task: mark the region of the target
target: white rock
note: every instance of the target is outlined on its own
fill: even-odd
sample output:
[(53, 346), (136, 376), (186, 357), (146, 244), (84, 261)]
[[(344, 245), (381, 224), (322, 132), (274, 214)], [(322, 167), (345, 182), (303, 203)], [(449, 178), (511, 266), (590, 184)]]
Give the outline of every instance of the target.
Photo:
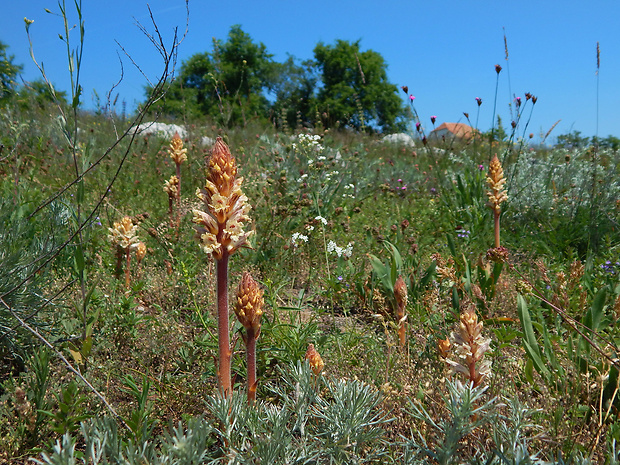
[(137, 131), (138, 134), (145, 136), (153, 134), (163, 138), (170, 139), (178, 132), (179, 136), (183, 138), (187, 137), (187, 131), (183, 127), (178, 125), (154, 122), (146, 122), (132, 128), (133, 131)]
[(391, 134), (387, 135), (383, 138), (383, 142), (397, 144), (406, 145), (404, 146), (414, 147), (415, 145), (414, 139), (409, 135), (405, 133), (397, 133), (395, 134)]

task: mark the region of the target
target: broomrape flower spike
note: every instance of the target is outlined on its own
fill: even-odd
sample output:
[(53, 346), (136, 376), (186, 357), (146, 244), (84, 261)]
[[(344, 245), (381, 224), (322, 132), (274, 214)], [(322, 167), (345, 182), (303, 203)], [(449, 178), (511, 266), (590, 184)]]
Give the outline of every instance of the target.
[(116, 274), (119, 278), (122, 270), (122, 263), (124, 257), (126, 261), (125, 274), (125, 284), (128, 289), (130, 285), (130, 269), (131, 251), (137, 249), (140, 242), (137, 236), (137, 230), (138, 226), (133, 224), (131, 217), (126, 216), (119, 222), (115, 222), (112, 228), (108, 228), (110, 233), (108, 239), (116, 249), (117, 264), (116, 265)]
[(308, 360), (310, 366), (315, 376), (319, 376), (322, 372), (324, 368), (324, 363), (319, 352), (315, 348), (313, 344), (309, 344), (307, 351), (305, 355), (305, 359)]
[[(482, 337), (483, 322), (479, 322), (474, 306), (470, 303), (466, 305), (461, 313), (458, 330), (452, 333), (453, 346), (456, 360), (447, 359), (446, 362), (450, 367), (453, 374), (458, 373), (464, 376), (475, 387), (479, 386), (485, 377), (489, 376), (491, 366), (490, 362), (484, 359), (485, 353), (489, 350), (490, 339)], [(445, 351), (449, 346), (449, 344), (443, 343)]]
[(243, 178), (237, 178), (237, 166), (228, 146), (218, 136), (207, 164), (207, 176), (205, 188), (197, 190), (197, 195), (204, 205), (204, 211), (198, 209), (193, 211), (196, 232), (195, 236), (204, 252), (216, 259), (217, 275), (218, 349), (219, 360), (218, 373), (219, 386), (226, 398), (232, 395), (231, 372), (230, 366), (231, 358), (228, 299), (228, 257), (242, 247), (251, 247), (248, 240), (254, 231), (245, 232), (243, 227), (250, 219), (247, 214), (251, 208), (241, 189)]
[(501, 163), (495, 154), (489, 165), (489, 172), (487, 178), (487, 182), (490, 189), (487, 193), (489, 200), (489, 207), (494, 211), (495, 235), (495, 247), (500, 248), (500, 226), (499, 219), (501, 211), (501, 203), (508, 199), (505, 187), (506, 181)]
[[(180, 225), (181, 195), (181, 164), (187, 161), (187, 149), (183, 147), (183, 142), (177, 131), (173, 137), (169, 146), (168, 152), (176, 167), (176, 189), (174, 190), (175, 198), (177, 205), (177, 213), (176, 222), (177, 232)], [(168, 194), (171, 199), (172, 199), (171, 195), (172, 189)], [(171, 215), (171, 223), (172, 221), (172, 213)]]
[(242, 335), (244, 341), (246, 345), (247, 373), (247, 389), (248, 403), (253, 404), (256, 399), (257, 380), (256, 377), (256, 342), (260, 334), (260, 319), (263, 312), (264, 301), (263, 296), (263, 292), (249, 273), (245, 272), (243, 275), (238, 287), (236, 304), (234, 310), (238, 320), (242, 324), (245, 329), (246, 333)]

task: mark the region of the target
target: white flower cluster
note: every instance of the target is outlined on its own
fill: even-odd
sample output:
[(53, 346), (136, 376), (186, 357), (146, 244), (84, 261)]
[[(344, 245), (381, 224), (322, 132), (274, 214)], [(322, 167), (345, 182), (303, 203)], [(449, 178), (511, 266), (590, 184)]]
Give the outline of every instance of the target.
[(315, 151), (319, 152), (323, 150), (323, 146), (320, 143), (320, 135), (302, 134), (304, 133), (298, 135), (299, 144), (293, 143), (291, 147), (295, 150), (299, 149), (303, 150), (306, 149)]
[(328, 221), (323, 217), (319, 215), (320, 216), (316, 216), (315, 219), (316, 220), (320, 221), (323, 225), (327, 225), (328, 223)]
[(296, 232), (292, 234), (291, 241), (294, 247), (298, 248), (301, 242), (301, 241), (306, 242), (308, 242), (308, 236), (302, 234), (297, 232)]
[(349, 243), (346, 247), (339, 247), (334, 241), (330, 240), (327, 245), (327, 251), (330, 253), (335, 253), (339, 257), (343, 256), (349, 259), (352, 255), (353, 249), (353, 244)]
[(344, 188), (347, 192), (343, 193), (341, 196), (347, 198), (345, 197), (355, 198), (355, 196), (352, 192), (354, 191), (355, 187), (356, 186), (352, 183), (345, 185)]

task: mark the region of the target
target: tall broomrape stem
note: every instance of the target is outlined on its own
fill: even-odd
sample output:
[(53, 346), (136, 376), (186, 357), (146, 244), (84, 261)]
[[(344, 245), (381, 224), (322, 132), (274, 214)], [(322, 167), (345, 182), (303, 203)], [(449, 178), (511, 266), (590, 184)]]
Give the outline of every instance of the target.
[(228, 267), (229, 255), (227, 251), (223, 251), (221, 259), (216, 261), (217, 287), (216, 291), (217, 307), (218, 343), (219, 360), (218, 373), (220, 388), (226, 395), (232, 394), (231, 375), (231, 353), (229, 329), (228, 287)]
[(225, 396), (230, 397), (232, 390), (230, 365), (231, 353), (229, 328), (228, 285), (228, 264), (229, 256), (242, 247), (251, 247), (248, 240), (254, 231), (244, 232), (244, 223), (250, 220), (247, 214), (251, 208), (241, 189), (243, 178), (237, 178), (237, 164), (228, 147), (221, 138), (217, 138), (207, 165), (207, 177), (204, 189), (198, 189), (197, 196), (203, 203), (205, 210), (193, 210), (193, 221), (196, 225), (196, 238), (204, 252), (213, 257), (217, 264), (217, 298), (219, 363), (218, 376), (219, 387)]
[(495, 154), (490, 163), (487, 181), (490, 189), (487, 193), (489, 200), (489, 207), (493, 210), (494, 214), (495, 248), (500, 248), (500, 225), (501, 203), (508, 199), (505, 187), (506, 181), (502, 166), (496, 154)]
[(253, 404), (256, 399), (257, 382), (256, 375), (256, 343), (260, 333), (260, 318), (263, 312), (264, 301), (263, 298), (263, 292), (258, 286), (250, 274), (246, 272), (243, 276), (238, 288), (236, 304), (234, 310), (239, 322), (245, 327), (246, 333), (242, 335), (246, 346), (247, 372), (247, 389), (248, 403)]

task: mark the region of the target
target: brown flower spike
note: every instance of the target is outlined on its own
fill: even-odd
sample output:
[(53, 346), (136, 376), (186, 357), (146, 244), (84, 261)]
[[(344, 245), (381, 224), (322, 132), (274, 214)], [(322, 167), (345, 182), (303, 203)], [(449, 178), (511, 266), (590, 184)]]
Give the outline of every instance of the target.
[(137, 230), (138, 226), (133, 224), (131, 217), (126, 216), (119, 222), (115, 222), (113, 228), (109, 228), (109, 232), (108, 239), (116, 249), (117, 264), (116, 265), (116, 274), (119, 279), (122, 271), (122, 263), (124, 257), (126, 261), (125, 270), (125, 284), (128, 289), (130, 285), (130, 269), (131, 251), (137, 249), (140, 242), (137, 236)]
[(207, 176), (205, 188), (197, 190), (197, 195), (204, 205), (204, 210), (194, 210), (193, 222), (196, 223), (196, 236), (202, 249), (216, 260), (218, 331), (218, 352), (219, 356), (218, 377), (221, 390), (227, 398), (232, 394), (231, 371), (231, 353), (229, 327), (228, 288), (228, 264), (229, 256), (241, 247), (250, 247), (248, 239), (254, 231), (246, 233), (243, 229), (244, 223), (250, 220), (247, 214), (251, 207), (241, 189), (243, 178), (237, 178), (237, 164), (228, 147), (221, 138), (217, 139), (207, 164)]
[(257, 383), (256, 374), (256, 343), (260, 333), (260, 319), (263, 312), (264, 301), (263, 298), (263, 292), (250, 274), (246, 272), (243, 275), (238, 287), (236, 304), (234, 308), (235, 313), (240, 323), (244, 326), (247, 334), (243, 334), (243, 339), (246, 345), (248, 401), (250, 404), (254, 403), (256, 396)]
[(489, 206), (494, 212), (495, 234), (495, 246), (496, 248), (500, 247), (500, 232), (499, 221), (501, 210), (501, 203), (508, 199), (505, 187), (506, 181), (501, 163), (495, 154), (490, 163), (487, 181), (490, 189), (487, 193), (489, 200)]
[(244, 223), (250, 220), (247, 214), (251, 208), (246, 197), (240, 189), (244, 178), (236, 178), (237, 168), (235, 160), (226, 144), (218, 137), (208, 163), (206, 187), (197, 191), (197, 195), (204, 203), (206, 211), (194, 210), (193, 222), (197, 224), (197, 238), (205, 252), (212, 255), (216, 260), (220, 260), (226, 252), (229, 256), (241, 247), (249, 247), (248, 238), (252, 235), (253, 231), (246, 233), (243, 229)]
[(315, 375), (318, 376), (323, 371), (324, 367), (324, 363), (319, 353), (315, 348), (313, 344), (309, 344), (307, 351), (305, 355), (306, 360), (308, 360), (310, 366)]
[(452, 334), (453, 344), (455, 352), (456, 360), (445, 360), (453, 372), (462, 374), (468, 381), (473, 383), (474, 387), (478, 386), (486, 376), (490, 374), (491, 363), (483, 359), (485, 354), (489, 349), (490, 339), (482, 337), (483, 322), (479, 322), (474, 306), (467, 303), (460, 316), (460, 322), (458, 330)]

